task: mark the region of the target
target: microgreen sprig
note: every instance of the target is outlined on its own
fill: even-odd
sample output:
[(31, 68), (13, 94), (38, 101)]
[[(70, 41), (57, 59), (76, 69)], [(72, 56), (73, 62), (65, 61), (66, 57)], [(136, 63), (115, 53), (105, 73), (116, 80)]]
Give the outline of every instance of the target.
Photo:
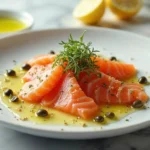
[(97, 73), (97, 71), (99, 68), (100, 67), (96, 65), (96, 59), (97, 55), (95, 53), (100, 51), (93, 49), (95, 48), (91, 48), (91, 44), (93, 44), (90, 42), (86, 44), (83, 41), (84, 36), (85, 32), (84, 32), (80, 38), (79, 40), (74, 40), (71, 34), (70, 35), (67, 42), (62, 41), (59, 44), (63, 46), (63, 48), (64, 48), (56, 58), (54, 62), (53, 67), (59, 65), (63, 66), (65, 72), (69, 71), (69, 70), (73, 72), (77, 79), (80, 73), (81, 72), (85, 72), (88, 74), (93, 73)]

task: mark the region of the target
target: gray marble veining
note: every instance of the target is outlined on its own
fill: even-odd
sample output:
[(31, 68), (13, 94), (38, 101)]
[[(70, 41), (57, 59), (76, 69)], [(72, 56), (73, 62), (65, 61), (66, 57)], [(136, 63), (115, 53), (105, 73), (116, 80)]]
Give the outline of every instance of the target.
[[(140, 131), (116, 137), (102, 139), (90, 140), (83, 140), (81, 141), (77, 140), (73, 141), (65, 140), (60, 140), (37, 137), (21, 133), (8, 129), (4, 127), (0, 126), (0, 150), (150, 150), (150, 128), (145, 129)], [(49, 0), (5, 0), (0, 3), (0, 9), (6, 9), (25, 10), (32, 14), (35, 20), (35, 24), (34, 25), (33, 30), (51, 28), (72, 27), (76, 27), (83, 26), (75, 21), (72, 17), (72, 11), (75, 6), (79, 0), (63, 0), (59, 1)], [(107, 13), (97, 27), (101, 26), (104, 27), (118, 28), (122, 30), (126, 30), (134, 32), (150, 37), (150, 1), (146, 0), (145, 5), (139, 15), (129, 22), (119, 21), (115, 21), (110, 19), (109, 13)]]

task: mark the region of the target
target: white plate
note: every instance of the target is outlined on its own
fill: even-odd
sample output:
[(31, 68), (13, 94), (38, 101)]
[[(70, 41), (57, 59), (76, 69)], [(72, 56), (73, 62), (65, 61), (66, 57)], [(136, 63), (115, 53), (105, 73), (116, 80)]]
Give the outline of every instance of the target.
[[(47, 137), (66, 139), (90, 139), (94, 138), (107, 137), (119, 135), (131, 132), (140, 129), (144, 128), (150, 125), (150, 109), (143, 110), (136, 112), (117, 122), (105, 126), (101, 129), (100, 127), (85, 127), (87, 128), (79, 127), (75, 127), (55, 125), (37, 125), (30, 122), (16, 121), (13, 114), (9, 112), (7, 108), (0, 104), (0, 108), (3, 108), (2, 113), (0, 113), (0, 123), (4, 125), (9, 128), (19, 131), (35, 135)], [(143, 75), (147, 76), (150, 75), (149, 63), (150, 59), (150, 39), (133, 34), (126, 32), (101, 28), (86, 28), (85, 41), (92, 41), (94, 47), (100, 50), (102, 54), (109, 57), (112, 55), (116, 56), (122, 60), (129, 63), (133, 63), (139, 71), (139, 76)], [(80, 36), (85, 29), (81, 28), (79, 29), (59, 29), (30, 32), (5, 38), (0, 40), (0, 72), (3, 72), (7, 69), (13, 67), (12, 60), (17, 60), (18, 63), (26, 60), (30, 58), (35, 55), (49, 52), (51, 50), (60, 50), (62, 49), (58, 43), (62, 40), (67, 40), (70, 33), (76, 38)], [(148, 85), (145, 92), (150, 93), (150, 88)], [(129, 122), (125, 121), (127, 119), (131, 120)], [(60, 131), (63, 127), (64, 131)], [(134, 60), (131, 59), (134, 58)], [(150, 103), (147, 104), (150, 105)]]

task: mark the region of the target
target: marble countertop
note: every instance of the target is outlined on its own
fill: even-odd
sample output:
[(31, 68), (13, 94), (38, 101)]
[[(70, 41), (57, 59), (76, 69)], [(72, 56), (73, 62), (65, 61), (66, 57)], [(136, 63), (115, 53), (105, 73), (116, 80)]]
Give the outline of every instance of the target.
[[(75, 141), (67, 140), (60, 140), (38, 137), (37, 137), (21, 133), (8, 129), (0, 125), (0, 150), (57, 150), (61, 149), (62, 150), (121, 150), (119, 149), (126, 150), (150, 150), (150, 128), (145, 129), (140, 131), (116, 137), (102, 139), (90, 140), (84, 140), (80, 141), (76, 140)], [(61, 1), (45, 0), (6, 0), (1, 2), (0, 9), (8, 9), (21, 10), (25, 10), (32, 14), (35, 20), (35, 23), (32, 30), (52, 28), (73, 27), (84, 27), (84, 26), (72, 18), (71, 14), (73, 9), (79, 0), (65, 0)], [(128, 22), (122, 21), (118, 21), (112, 17), (112, 14), (107, 10), (105, 15), (102, 20), (96, 27), (106, 27), (129, 31), (146, 36), (150, 37), (150, 0), (145, 0), (145, 4), (142, 10), (132, 21)]]

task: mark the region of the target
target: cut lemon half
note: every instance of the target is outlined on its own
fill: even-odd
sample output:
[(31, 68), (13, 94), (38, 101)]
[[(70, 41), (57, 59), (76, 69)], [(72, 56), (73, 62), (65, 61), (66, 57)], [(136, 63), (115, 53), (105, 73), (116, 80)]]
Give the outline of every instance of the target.
[(143, 5), (143, 0), (106, 0), (106, 3), (107, 5), (115, 15), (121, 19), (128, 19), (134, 16), (139, 12)]
[(77, 6), (74, 10), (73, 12), (73, 16), (77, 19), (81, 21), (86, 24), (94, 24), (98, 22), (103, 15), (105, 10), (105, 5), (104, 0), (82, 0)]

